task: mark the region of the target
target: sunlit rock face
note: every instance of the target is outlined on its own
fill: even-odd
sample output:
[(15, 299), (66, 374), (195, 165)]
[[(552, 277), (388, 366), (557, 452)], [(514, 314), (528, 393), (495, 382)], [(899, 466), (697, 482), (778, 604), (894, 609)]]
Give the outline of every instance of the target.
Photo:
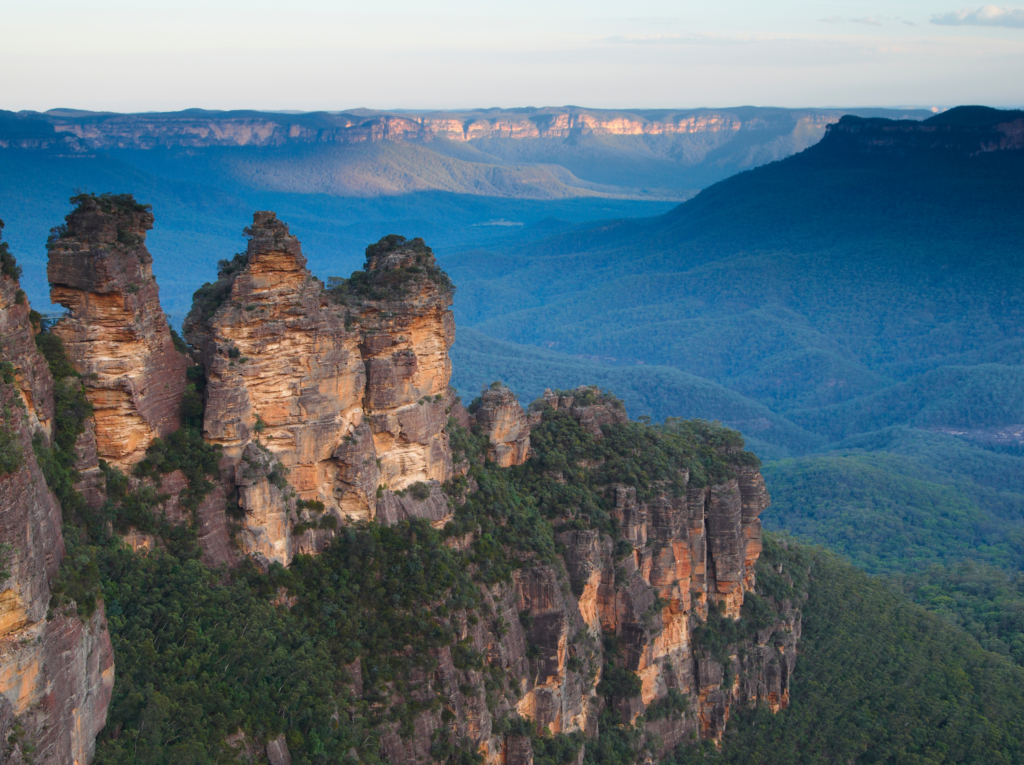
[[(758, 634), (727, 660), (695, 645), (692, 631), (707, 620), (712, 606), (727, 619), (739, 618), (745, 595), (756, 587), (755, 566), (761, 551), (760, 515), (770, 501), (758, 469), (738, 468), (736, 478), (708, 486), (688, 485), (680, 495), (667, 490), (641, 502), (634, 487), (612, 484), (605, 488), (619, 530), (617, 539), (592, 530), (563, 531), (556, 536), (570, 583), (558, 585), (558, 575), (541, 568), (518, 574), (520, 607), (535, 616), (527, 638), (548, 658), (537, 675), (537, 685), (526, 693), (518, 706), (520, 713), (554, 729), (586, 731), (596, 717), (591, 707), (594, 682), (585, 685), (566, 661), (566, 656), (585, 656), (600, 644), (600, 635), (615, 635), (618, 657), (603, 656), (639, 676), (640, 696), (615, 699), (617, 716), (630, 723), (674, 690), (687, 698), (691, 714), (648, 721), (648, 731), (659, 735), (663, 753), (690, 737), (719, 740), (734, 706), (764, 703), (776, 711), (788, 705), (789, 677), (794, 668), (801, 616), (794, 604), (784, 603), (776, 610), (776, 623)], [(627, 421), (621, 403), (593, 387), (544, 396), (545, 404), (566, 410), (586, 429), (599, 434), (601, 425)]]
[(153, 440), (180, 427), (182, 400), (186, 384), (187, 357), (175, 349), (152, 272), (152, 258), (145, 245), (146, 232), (153, 227), (153, 215), (127, 195), (115, 197), (106, 195), (77, 197), (78, 206), (50, 241), (47, 275), (51, 286), (51, 301), (65, 307), (69, 313), (51, 330), (63, 341), (74, 366), (85, 380), (88, 398), (93, 407), (93, 432), (97, 456), (123, 469), (142, 459)]
[(419, 239), (409, 241), (390, 235), (367, 249), (366, 273), (352, 275), (339, 299), (353, 308), (361, 329), (361, 351), (367, 374), (364, 407), (379, 459), (381, 483), (394, 492), (417, 482), (446, 481), (452, 474), (451, 456), (445, 431), (447, 398), (451, 374), (449, 351), (456, 334), (451, 307), (453, 290), (447, 276), (440, 270), (430, 249)]
[(226, 458), (236, 465), (235, 477), (247, 529), (239, 536), (243, 551), (287, 564), (296, 550), (290, 529), (299, 522), (300, 502), (320, 502), (327, 514), (360, 518), (374, 517), (376, 457), (363, 420), (362, 399), (366, 377), (359, 349), (359, 333), (346, 327), (344, 314), (330, 303), (321, 283), (306, 269), (299, 242), (271, 212), (255, 213), (247, 252), (230, 261), (222, 261), (218, 281), (197, 292), (195, 303), (184, 325), (185, 338), (200, 351), (207, 378), (204, 435), (207, 440), (223, 446)]
[(0, 570), (6, 573), (0, 580), (0, 762), (43, 765), (86, 764), (92, 759), (96, 736), (105, 723), (114, 680), (113, 656), (102, 603), (86, 621), (79, 618), (73, 605), (49, 614), (51, 587), (65, 553), (60, 506), (46, 485), (33, 450), (33, 436), (48, 444), (54, 415), (53, 381), (47, 363), (35, 348), (27, 303), (16, 279), (0, 276), (0, 360), (4, 367), (0, 383), (0, 455), (4, 466), (0, 473)]
[(506, 387), (499, 385), (483, 392), (474, 409), (473, 417), (475, 423), (489, 438), (488, 459), (503, 467), (523, 464), (529, 456), (529, 422), (516, 396)]
[[(454, 338), (450, 284), (423, 243), (391, 237), (367, 249), (366, 269), (349, 280), (333, 280), (330, 290), (307, 270), (300, 244), (273, 212), (257, 212), (248, 233), (250, 240), (247, 252), (221, 264), (218, 281), (200, 290), (184, 326), (186, 339), (200, 350), (207, 378), (204, 438), (224, 446), (224, 454), (237, 465), (235, 477), (246, 528), (239, 537), (243, 552), (287, 564), (297, 551), (319, 551), (341, 521), (375, 519), (380, 501), (388, 507), (383, 522), (411, 516), (443, 520), (448, 506), (390, 496), (419, 483), (438, 486), (451, 476), (451, 456), (444, 428), (451, 368), (448, 350)], [(424, 498), (437, 491), (426, 486)]]

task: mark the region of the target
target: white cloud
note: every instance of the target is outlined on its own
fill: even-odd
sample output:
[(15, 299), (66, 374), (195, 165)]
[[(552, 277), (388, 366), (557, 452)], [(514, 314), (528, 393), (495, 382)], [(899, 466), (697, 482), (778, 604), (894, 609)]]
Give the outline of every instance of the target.
[(878, 16), (874, 16), (870, 17), (864, 17), (849, 20), (853, 23), (858, 23), (873, 26), (882, 26), (882, 18)]
[(1024, 9), (988, 5), (974, 10), (966, 9), (932, 16), (931, 23), (938, 25), (996, 26), (1018, 28), (1024, 28)]

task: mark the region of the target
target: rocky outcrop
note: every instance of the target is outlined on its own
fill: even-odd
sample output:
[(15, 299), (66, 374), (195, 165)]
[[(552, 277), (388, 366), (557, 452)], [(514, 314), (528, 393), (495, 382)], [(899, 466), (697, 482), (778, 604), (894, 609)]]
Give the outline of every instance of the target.
[[(543, 403), (553, 408), (569, 411), (591, 435), (598, 439), (602, 437), (601, 426), (606, 425), (628, 423), (628, 417), (623, 403), (618, 399), (605, 395), (597, 386), (583, 386), (572, 391), (562, 391), (556, 392), (546, 389), (542, 398)], [(534, 407), (534, 418), (539, 417), (539, 410)]]
[(246, 516), (241, 549), (287, 565), (293, 554), (292, 527), (300, 523), (299, 504), (310, 503), (339, 518), (373, 518), (375, 507), (376, 457), (361, 408), (366, 376), (359, 348), (360, 334), (346, 322), (345, 313), (331, 304), (322, 284), (307, 271), (298, 241), (272, 213), (256, 213), (252, 227), (245, 230), (250, 237), (247, 252), (221, 264), (217, 282), (200, 289), (184, 327), (186, 339), (200, 350), (206, 377), (206, 404), (203, 430), (206, 440), (223, 446), (225, 457), (236, 466), (235, 479)]
[(498, 385), (487, 390), (482, 394), (473, 414), (474, 422), (488, 438), (490, 443), (487, 458), (502, 467), (523, 464), (528, 457), (530, 445), (529, 436), (529, 422), (516, 396), (506, 386)]
[(152, 228), (153, 218), (147, 206), (140, 205), (129, 195), (82, 195), (71, 200), (78, 205), (50, 240), (47, 275), (51, 286), (51, 301), (63, 305), (69, 312), (51, 331), (62, 339), (76, 370), (82, 375), (93, 410), (93, 433), (97, 456), (119, 467), (128, 467), (142, 459), (153, 439), (177, 429), (181, 422), (182, 397), (186, 386), (186, 357), (175, 349), (152, 272), (152, 258), (145, 246), (146, 231)]
[[(565, 531), (557, 536), (574, 597), (567, 598), (558, 589), (556, 573), (542, 567), (520, 575), (520, 607), (543, 618), (531, 630), (548, 660), (537, 686), (526, 694), (517, 707), (522, 714), (559, 730), (586, 730), (592, 718), (593, 687), (567, 671), (564, 662), (570, 637), (582, 626), (596, 646), (599, 634), (615, 635), (619, 656), (604, 656), (604, 660), (638, 675), (641, 693), (636, 698), (614, 698), (615, 710), (628, 723), (677, 693), (687, 700), (689, 714), (655, 715), (647, 730), (660, 736), (662, 753), (692, 736), (716, 740), (722, 735), (732, 707), (766, 704), (775, 711), (787, 706), (801, 616), (792, 603), (777, 604), (773, 624), (757, 631), (726, 656), (703, 649), (695, 637), (697, 628), (739, 618), (745, 595), (756, 588), (755, 566), (761, 551), (760, 515), (770, 501), (758, 469), (739, 465), (736, 477), (718, 485), (686, 485), (685, 491), (664, 490), (642, 501), (633, 487), (612, 484), (605, 487), (620, 534), (616, 540), (594, 529)], [(545, 393), (544, 404), (565, 410), (596, 438), (601, 425), (626, 421), (621, 403), (591, 387), (559, 394)], [(681, 480), (690, 484), (688, 473)]]
[[(762, 599), (759, 621), (744, 620), (745, 632), (720, 641), (714, 634), (734, 623), (757, 584), (755, 568), (761, 547), (759, 515), (770, 502), (759, 472), (739, 457), (733, 461), (735, 477), (711, 485), (682, 474), (680, 482), (639, 496), (636, 488), (612, 482), (602, 487), (618, 533), (574, 526), (579, 517), (554, 519), (561, 562), (539, 562), (522, 553), (523, 565), (514, 571), (512, 586), (500, 585), (484, 591), (491, 618), (455, 631), (468, 646), (484, 655), (492, 678), (502, 677), (487, 690), (488, 708), (471, 704), (467, 689), (479, 687), (480, 674), (453, 667), (448, 650), (439, 651), (433, 681), (451, 714), (447, 726), (438, 709), (416, 715), (412, 734), (387, 733), (382, 740), (383, 753), (393, 763), (421, 763), (430, 759), (430, 741), (468, 737), (489, 763), (531, 762), (530, 740), (513, 732), (505, 737), (494, 733), (494, 724), (506, 711), (552, 733), (582, 732), (588, 739), (598, 734), (600, 713), (608, 706), (620, 722), (642, 724), (641, 744), (658, 758), (687, 740), (721, 740), (732, 710), (766, 705), (775, 712), (786, 707), (800, 632), (800, 612), (795, 604)], [(607, 436), (607, 428), (627, 421), (621, 402), (593, 387), (549, 394), (530, 408), (535, 427), (543, 422), (545, 406), (565, 412), (593, 435)], [(391, 704), (429, 701), (429, 677), (423, 676)], [(479, 424), (486, 393), (465, 421), (482, 435), (492, 432)], [(509, 403), (499, 387), (492, 391), (490, 411)], [(621, 678), (622, 673), (636, 677), (636, 695)], [(576, 466), (585, 470), (601, 470), (600, 461)], [(453, 539), (452, 545), (462, 548), (466, 540)], [(610, 677), (610, 688), (599, 685)]]
[[(184, 327), (187, 340), (200, 350), (207, 377), (204, 438), (224, 447), (224, 455), (236, 465), (235, 478), (246, 519), (241, 539), (243, 551), (286, 564), (298, 548), (292, 537), (297, 526), (307, 536), (301, 548), (314, 551), (324, 544), (338, 521), (376, 518), (381, 504), (385, 522), (412, 515), (440, 521), (449, 513), (436, 497), (436, 488), (451, 476), (451, 457), (444, 428), (451, 367), (448, 350), (454, 338), (450, 285), (422, 241), (390, 237), (367, 249), (366, 269), (347, 280), (333, 280), (329, 290), (306, 269), (299, 242), (271, 212), (255, 213), (247, 252), (221, 264), (218, 281), (200, 290)], [(426, 503), (392, 495), (419, 484), (432, 499)]]
[(75, 612), (73, 604), (48, 616), (52, 586), (64, 555), (61, 509), (46, 484), (33, 452), (33, 435), (48, 443), (54, 412), (53, 384), (47, 364), (35, 348), (28, 304), (15, 278), (6, 275), (0, 279), (0, 332), (3, 368), (0, 383), (0, 595), (0, 761), (7, 763), (31, 762), (40, 765), (86, 764), (91, 760), (98, 732), (104, 727), (113, 684), (113, 656), (102, 604), (84, 622)]
[(446, 403), (451, 375), (449, 350), (456, 336), (451, 306), (453, 289), (447, 276), (438, 266), (431, 250), (419, 238), (409, 241), (397, 236), (389, 236), (367, 248), (366, 271), (337, 286), (339, 304), (352, 308), (361, 328), (360, 350), (366, 367), (367, 379), (363, 403), (380, 461), (380, 481), (389, 490), (400, 490), (414, 483), (432, 481), (443, 483), (452, 475), (451, 456), (445, 427), (447, 420)]

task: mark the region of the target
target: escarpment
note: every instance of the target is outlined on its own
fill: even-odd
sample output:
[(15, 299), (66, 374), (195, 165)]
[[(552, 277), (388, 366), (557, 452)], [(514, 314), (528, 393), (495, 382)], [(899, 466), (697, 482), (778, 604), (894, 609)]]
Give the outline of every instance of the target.
[(82, 195), (71, 200), (79, 204), (50, 238), (47, 274), (51, 287), (51, 301), (65, 307), (69, 313), (52, 330), (63, 342), (76, 369), (83, 377), (93, 412), (95, 447), (98, 457), (120, 467), (130, 466), (142, 459), (152, 440), (178, 429), (186, 380), (187, 358), (175, 349), (152, 271), (152, 258), (145, 245), (146, 231), (152, 228), (154, 218), (148, 207), (137, 203), (130, 195)]
[[(518, 704), (519, 712), (556, 731), (589, 730), (596, 723), (601, 693), (619, 721), (631, 723), (644, 714), (648, 731), (660, 737), (660, 753), (691, 737), (718, 740), (734, 707), (764, 704), (777, 711), (788, 705), (789, 677), (794, 668), (800, 616), (792, 603), (768, 603), (756, 593), (756, 563), (761, 550), (760, 514), (770, 502), (759, 472), (737, 439), (717, 449), (717, 475), (708, 475), (698, 462), (684, 467), (645, 486), (623, 484), (641, 465), (622, 458), (622, 446), (633, 446), (622, 403), (590, 387), (566, 393), (547, 393), (534, 409), (536, 460), (551, 491), (577, 497), (556, 510), (553, 522), (572, 596), (567, 599), (556, 574), (544, 566), (517, 573), (521, 609), (540, 616), (528, 633), (546, 659), (537, 684)], [(542, 469), (555, 461), (551, 435), (577, 439), (590, 435), (594, 444), (613, 434), (617, 444), (587, 448), (587, 456), (556, 471)], [(573, 659), (593, 650), (603, 637), (602, 687), (593, 676), (587, 684), (572, 669)], [(583, 487), (598, 500), (587, 516), (578, 496)], [(698, 425), (686, 433), (698, 443), (707, 437)], [(734, 624), (745, 624), (745, 634), (736, 633)], [(597, 522), (603, 511), (609, 516), (605, 524)], [(623, 669), (637, 680), (622, 680)]]
[[(272, 212), (255, 213), (247, 252), (221, 264), (218, 281), (200, 290), (185, 325), (185, 338), (200, 350), (206, 375), (204, 435), (237, 464), (235, 479), (246, 518), (241, 538), (244, 552), (287, 564), (295, 552), (319, 549), (341, 519), (374, 519), (383, 506), (385, 521), (414, 515), (439, 521), (449, 513), (436, 488), (450, 477), (452, 468), (445, 429), (451, 366), (447, 351), (454, 338), (449, 282), (422, 241), (390, 237), (367, 249), (366, 269), (347, 280), (333, 280), (329, 290), (306, 269), (299, 242)], [(392, 495), (423, 483), (409, 498)]]
[(113, 656), (102, 603), (86, 618), (80, 618), (73, 603), (58, 606), (50, 613), (51, 596), (65, 552), (61, 508), (46, 484), (33, 447), (46, 450), (54, 433), (54, 383), (46, 361), (36, 348), (29, 306), (16, 278), (19, 271), (4, 244), (0, 244), (5, 274), (0, 279), (0, 418), (0, 656), (0, 762), (13, 763), (31, 762), (41, 765), (90, 762), (98, 733), (104, 726), (113, 683)]
[[(158, 566), (178, 583), (155, 593), (120, 587), (118, 636), (146, 634), (135, 654), (217, 666), (189, 671), (198, 688), (213, 676), (233, 688), (270, 688), (253, 702), (272, 718), (304, 693), (296, 682), (321, 689), (315, 702), (294, 702), (308, 721), (249, 729), (238, 715), (214, 740), (254, 762), (329, 753), (414, 765), (480, 755), (491, 765), (528, 765), (538, 738), (556, 737), (582, 763), (583, 747), (609, 731), (627, 731), (639, 761), (657, 758), (689, 740), (721, 741), (732, 711), (764, 705), (776, 712), (787, 707), (801, 618), (799, 606), (759, 580), (788, 574), (762, 565), (761, 514), (770, 502), (756, 462), (737, 433), (701, 421), (631, 422), (621, 401), (594, 387), (547, 392), (525, 411), (512, 391), (496, 382), (464, 409), (451, 387), (452, 285), (423, 240), (388, 236), (367, 248), (365, 270), (323, 283), (309, 272), (298, 240), (272, 212), (255, 213), (246, 251), (219, 263), (217, 281), (199, 288), (183, 330), (192, 350), (168, 358), (155, 327), (166, 328), (153, 283), (140, 304), (129, 286), (149, 269), (140, 238), (153, 220), (133, 199), (85, 196), (51, 245), (50, 279), (72, 314), (38, 336), (12, 279), (0, 286), (0, 326), (5, 362), (0, 393), (0, 539), (15, 548), (0, 606), (0, 663), (0, 732), (25, 728), (45, 762), (88, 761), (110, 697), (113, 670), (101, 603), (84, 622), (60, 596), (51, 621), (45, 619), (63, 551), (60, 507), (46, 488), (32, 446), (59, 475), (65, 521), (76, 525), (115, 578), (143, 561)], [(296, 658), (306, 670), (251, 679), (252, 667), (235, 678), (218, 653), (192, 654), (191, 604), (166, 623), (139, 619), (138, 598), (159, 609), (194, 588), (199, 555), (209, 565), (248, 559), (258, 564), (210, 574), (201, 588), (248, 603), (241, 612), (204, 610), (240, 641), (249, 641), (246, 614), (260, 613), (259, 645), (275, 645), (268, 663)], [(120, 718), (102, 735), (101, 746), (123, 747), (151, 717)], [(182, 381), (177, 393), (151, 397), (156, 369)], [(147, 688), (155, 680), (133, 663), (126, 688)], [(64, 431), (71, 405), (80, 428)], [(22, 460), (2, 473), (8, 452)]]

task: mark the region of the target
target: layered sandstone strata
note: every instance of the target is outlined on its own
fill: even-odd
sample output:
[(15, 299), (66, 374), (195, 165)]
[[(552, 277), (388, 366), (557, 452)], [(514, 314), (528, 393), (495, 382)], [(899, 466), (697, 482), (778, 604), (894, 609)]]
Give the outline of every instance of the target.
[(701, 109), (662, 112), (655, 118), (635, 112), (555, 107), (535, 110), (530, 114), (489, 110), (481, 112), (408, 114), (256, 115), (205, 115), (188, 112), (164, 115), (124, 114), (82, 120), (70, 115), (39, 115), (54, 131), (30, 141), (7, 140), (8, 145), (41, 148), (68, 142), (72, 150), (83, 151), (107, 148), (151, 149), (161, 147), (247, 146), (264, 147), (309, 143), (324, 144), (350, 144), (391, 141), (446, 139), (450, 141), (566, 139), (590, 134), (600, 136), (658, 136), (735, 134), (740, 131), (759, 132), (783, 129), (787, 132), (820, 135), (826, 125), (836, 122), (844, 113), (839, 110), (810, 110), (773, 114)]
[(298, 241), (272, 212), (259, 212), (246, 232), (251, 238), (246, 252), (221, 263), (218, 281), (200, 290), (184, 326), (186, 339), (200, 350), (207, 379), (203, 430), (206, 440), (223, 446), (225, 457), (236, 466), (235, 478), (247, 524), (240, 537), (243, 551), (287, 564), (295, 551), (291, 530), (299, 521), (299, 502), (319, 502), (326, 512), (342, 517), (373, 518), (375, 504), (376, 458), (361, 407), (366, 376), (359, 350), (359, 333), (346, 326), (345, 313), (329, 302), (322, 283), (307, 271)]
[(522, 464), (528, 459), (530, 444), (530, 427), (526, 416), (516, 396), (505, 386), (499, 385), (484, 391), (474, 409), (473, 417), (476, 424), (489, 439), (488, 459), (503, 467)]
[[(556, 730), (587, 730), (595, 719), (593, 686), (570, 668), (568, 658), (595, 650), (601, 634), (616, 636), (620, 656), (603, 658), (639, 675), (642, 693), (636, 698), (615, 698), (616, 712), (629, 723), (672, 691), (687, 696), (692, 713), (676, 720), (666, 717), (648, 725), (661, 739), (663, 752), (691, 736), (716, 740), (722, 735), (732, 706), (766, 704), (775, 711), (788, 705), (789, 677), (795, 666), (795, 647), (800, 631), (800, 613), (792, 603), (777, 604), (776, 623), (759, 632), (725, 659), (695, 645), (694, 629), (708, 620), (711, 607), (727, 619), (739, 618), (745, 595), (756, 587), (755, 566), (761, 551), (760, 514), (770, 502), (759, 470), (738, 465), (735, 478), (718, 485), (690, 485), (678, 496), (667, 488), (642, 502), (633, 487), (614, 484), (604, 487), (620, 531), (616, 540), (594, 529), (566, 531), (557, 535), (574, 598), (566, 598), (557, 573), (544, 566), (518, 573), (520, 608), (536, 616), (527, 635), (544, 657), (534, 685), (517, 705), (520, 713)], [(545, 404), (568, 411), (582, 426), (596, 435), (602, 426), (626, 421), (622, 404), (590, 387), (544, 397)]]
[(367, 248), (366, 274), (356, 274), (340, 287), (339, 302), (353, 309), (361, 330), (360, 349), (367, 371), (366, 392), (363, 401), (380, 464), (381, 481), (389, 490), (401, 490), (414, 483), (433, 481), (444, 483), (452, 474), (451, 456), (445, 426), (447, 420), (446, 405), (451, 374), (449, 351), (456, 334), (451, 307), (453, 290), (447, 276), (438, 267), (432, 252), (419, 238), (407, 242), (403, 237), (390, 236)]
[(123, 469), (141, 460), (153, 439), (177, 429), (181, 421), (182, 398), (186, 385), (187, 358), (174, 347), (165, 315), (160, 307), (158, 288), (152, 273), (152, 258), (145, 245), (146, 232), (153, 227), (153, 214), (128, 195), (82, 195), (74, 199), (78, 206), (50, 241), (47, 275), (51, 286), (51, 301), (63, 305), (69, 312), (51, 331), (62, 339), (73, 364), (85, 381), (88, 398), (93, 407), (93, 431), (97, 456)]
[[(244, 552), (287, 564), (298, 550), (318, 550), (339, 521), (376, 518), (380, 506), (385, 523), (412, 516), (443, 520), (449, 513), (436, 488), (451, 475), (451, 457), (444, 428), (451, 364), (447, 352), (455, 336), (448, 282), (424, 244), (391, 237), (367, 249), (366, 270), (326, 287), (306, 269), (299, 242), (272, 212), (257, 212), (247, 234), (251, 237), (247, 252), (221, 264), (218, 281), (200, 290), (184, 327), (187, 340), (200, 350), (207, 377), (204, 437), (223, 446), (226, 457), (236, 465), (235, 479), (246, 521), (240, 538)], [(412, 495), (395, 497), (416, 484), (427, 484)]]
[[(440, 709), (417, 714), (411, 739), (387, 732), (381, 743), (391, 762), (420, 763), (430, 760), (430, 743), (444, 737), (468, 737), (490, 763), (529, 762), (533, 756), (527, 738), (496, 734), (494, 724), (507, 711), (552, 732), (598, 734), (600, 713), (610, 704), (617, 720), (632, 724), (661, 704), (675, 703), (672, 713), (648, 715), (639, 742), (659, 758), (689, 740), (720, 740), (732, 710), (765, 704), (775, 712), (787, 706), (801, 618), (797, 603), (768, 601), (768, 623), (717, 653), (699, 644), (696, 630), (706, 623), (738, 618), (744, 601), (757, 586), (755, 568), (761, 549), (760, 514), (770, 502), (759, 471), (736, 458), (733, 478), (706, 486), (684, 474), (681, 484), (638, 497), (637, 489), (614, 482), (602, 487), (619, 531), (612, 536), (596, 528), (577, 528), (556, 534), (562, 562), (526, 562), (513, 573), (512, 586), (498, 585), (486, 591), (490, 616), (471, 627), (457, 618), (450, 621), (460, 639), (486, 657), (486, 666), (501, 679), (487, 691), (488, 706), (476, 703), (467, 688), (478, 688), (483, 678), (478, 671), (454, 667), (448, 648), (436, 652), (435, 684), (455, 718), (445, 726)], [(548, 394), (531, 409), (530, 422), (540, 425), (545, 405), (563, 410), (595, 437), (628, 420), (621, 403), (593, 387)], [(639, 695), (623, 696), (597, 690), (606, 672), (633, 672), (639, 681)], [(390, 703), (429, 700), (430, 677), (420, 677)], [(487, 435), (479, 421), (484, 395), (470, 418), (453, 407), (453, 417)], [(490, 401), (509, 403), (496, 386)], [(575, 466), (596, 471), (600, 463)], [(461, 549), (467, 542), (460, 538), (450, 542)], [(556, 528), (572, 519), (555, 518)], [(678, 698), (685, 699), (686, 711), (680, 711)]]
[(102, 605), (85, 622), (76, 615), (73, 605), (48, 616), (52, 585), (64, 555), (61, 508), (47, 487), (33, 451), (33, 435), (48, 443), (54, 410), (53, 383), (46, 362), (35, 348), (28, 304), (15, 279), (0, 277), (0, 333), (3, 367), (0, 388), (0, 439), (4, 469), (0, 472), (0, 594), (0, 761), (12, 763), (32, 762), (41, 765), (88, 764), (94, 751), (96, 734), (104, 727), (113, 684), (113, 656)]

